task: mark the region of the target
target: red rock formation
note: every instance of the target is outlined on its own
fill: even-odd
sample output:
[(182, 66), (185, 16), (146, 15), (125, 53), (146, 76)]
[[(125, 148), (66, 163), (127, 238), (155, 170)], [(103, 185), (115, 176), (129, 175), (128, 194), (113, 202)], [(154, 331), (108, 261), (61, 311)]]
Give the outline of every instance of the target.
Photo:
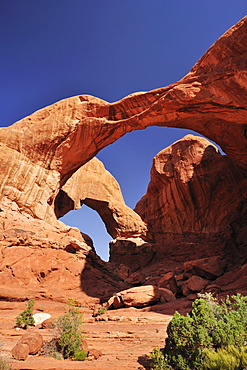
[[(247, 196), (247, 182), (246, 171), (234, 164), (228, 156), (221, 155), (215, 146), (206, 139), (192, 135), (188, 135), (157, 154), (153, 161), (151, 172), (151, 180), (146, 194), (136, 206), (136, 210), (148, 224), (149, 230), (154, 235), (154, 239), (158, 242), (162, 242), (162, 235), (166, 238), (168, 233), (182, 235), (188, 234), (209, 236), (222, 234), (226, 241), (233, 232), (232, 224), (239, 217), (239, 211), (243, 209)], [(243, 212), (243, 223), (245, 216)], [(244, 239), (238, 242), (245, 242)]]
[(60, 188), (75, 171), (93, 157), (100, 150), (128, 132), (154, 125), (187, 128), (192, 129), (217, 142), (228, 155), (241, 166), (246, 167), (247, 141), (246, 137), (247, 105), (245, 60), (247, 49), (247, 16), (221, 37), (208, 51), (182, 80), (170, 86), (145, 93), (132, 94), (118, 102), (111, 104), (90, 96), (78, 96), (66, 99), (38, 111), (11, 126), (0, 130), (0, 161), (1, 204), (9, 207), (7, 200), (36, 217), (55, 223), (54, 202)]
[[(179, 263), (196, 258), (235, 253), (240, 261), (246, 245), (246, 234), (247, 102), (247, 82), (246, 65), (247, 43), (247, 16), (222, 36), (206, 53), (183, 79), (169, 86), (144, 93), (132, 94), (116, 103), (109, 103), (87, 95), (69, 98), (38, 111), (9, 127), (0, 129), (0, 223), (2, 227), (0, 280), (1, 278), (1, 296), (25, 298), (35, 295), (63, 299), (68, 293), (79, 296), (83, 291), (96, 297), (108, 297), (116, 290), (127, 289), (125, 284), (115, 280), (113, 268), (102, 264), (93, 253), (90, 240), (76, 229), (67, 227), (58, 221), (56, 217), (83, 202), (96, 209), (100, 213), (112, 235), (118, 237), (117, 244), (112, 244), (112, 261), (122, 265), (122, 273), (129, 282), (140, 284), (147, 274), (150, 262), (164, 264), (172, 270), (178, 268)], [(193, 129), (218, 143), (228, 156), (220, 156), (214, 147), (203, 139), (187, 138), (162, 152), (155, 158), (151, 182), (147, 193), (137, 208), (153, 237), (154, 244), (146, 242), (146, 226), (135, 213), (126, 208), (119, 194), (111, 195), (98, 180), (98, 192), (80, 187), (73, 193), (71, 184), (78, 186), (82, 166), (91, 159), (102, 149), (128, 132), (154, 125)], [(106, 178), (101, 169), (97, 174), (97, 179)], [(67, 203), (61, 207), (62, 194)], [(134, 252), (138, 258), (130, 262)], [(128, 251), (121, 249), (124, 244)], [(143, 268), (138, 276), (138, 268)], [(118, 210), (123, 213), (118, 217)]]
[(140, 216), (127, 206), (126, 206), (118, 183), (112, 175), (105, 169), (103, 164), (97, 158), (93, 158), (73, 174), (60, 191), (55, 202), (55, 212), (58, 218), (62, 216), (71, 210), (80, 208), (83, 203), (98, 212), (105, 224), (108, 232), (113, 238), (122, 237), (141, 236), (145, 236), (146, 230), (146, 224), (141, 220)]

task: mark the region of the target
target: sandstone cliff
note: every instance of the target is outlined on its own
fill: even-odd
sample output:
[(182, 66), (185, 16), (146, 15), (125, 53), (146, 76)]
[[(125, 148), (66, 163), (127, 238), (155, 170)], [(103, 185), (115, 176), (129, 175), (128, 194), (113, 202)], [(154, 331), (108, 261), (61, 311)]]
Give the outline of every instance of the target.
[[(29, 296), (64, 299), (69, 295), (85, 301), (92, 296), (97, 300), (107, 298), (114, 292), (127, 288), (132, 285), (151, 284), (158, 285), (167, 273), (171, 273), (177, 287), (176, 295), (186, 295), (196, 291), (195, 286), (210, 286), (216, 277), (225, 281), (222, 275), (227, 268), (231, 273), (239, 264), (245, 272), (246, 252), (246, 230), (247, 110), (247, 79), (246, 66), (247, 44), (247, 16), (222, 36), (205, 54), (184, 78), (170, 86), (147, 92), (131, 94), (117, 103), (110, 103), (87, 95), (68, 98), (34, 113), (9, 127), (0, 129), (0, 198), (1, 254), (0, 276), (1, 296), (24, 299)], [(124, 204), (119, 187), (98, 161), (92, 158), (103, 148), (130, 131), (142, 129), (155, 125), (193, 129), (219, 144), (227, 155), (222, 157), (213, 145), (206, 140), (189, 136), (161, 152), (155, 158), (151, 173), (151, 180), (147, 193), (138, 204), (136, 209), (139, 215)], [(70, 228), (58, 221), (58, 217), (84, 203), (97, 210), (104, 221), (110, 234), (116, 239), (111, 246), (111, 264), (104, 264), (95, 254), (90, 239), (74, 228)], [(212, 275), (207, 284), (191, 277), (196, 271), (208, 269), (205, 257), (216, 258), (218, 272)], [(197, 270), (193, 267), (187, 271), (183, 263), (197, 258)], [(224, 269), (218, 261), (218, 257), (223, 259)], [(246, 286), (241, 285), (242, 291), (247, 290)], [(55, 280), (56, 290), (51, 288)]]

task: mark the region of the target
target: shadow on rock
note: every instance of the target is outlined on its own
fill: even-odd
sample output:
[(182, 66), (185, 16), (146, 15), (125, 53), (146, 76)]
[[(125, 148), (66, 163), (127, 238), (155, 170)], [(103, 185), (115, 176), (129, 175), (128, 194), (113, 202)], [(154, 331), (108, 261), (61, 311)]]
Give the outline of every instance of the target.
[(149, 355), (142, 355), (144, 356), (139, 356), (138, 359), (138, 363), (143, 366), (146, 370), (150, 370), (150, 360), (148, 356)]
[(87, 260), (84, 269), (81, 274), (81, 290), (89, 296), (93, 297), (98, 298), (100, 302), (107, 301), (110, 297), (116, 293), (129, 287), (129, 285), (123, 281), (117, 276), (116, 271), (112, 265), (108, 262), (103, 261), (93, 252), (87, 256)]

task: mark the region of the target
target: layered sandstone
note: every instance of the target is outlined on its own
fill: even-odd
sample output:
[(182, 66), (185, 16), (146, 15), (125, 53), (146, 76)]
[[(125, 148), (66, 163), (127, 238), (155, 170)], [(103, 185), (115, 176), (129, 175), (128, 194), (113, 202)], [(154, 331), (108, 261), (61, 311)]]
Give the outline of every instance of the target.
[(61, 189), (55, 201), (55, 212), (57, 217), (61, 217), (71, 210), (80, 208), (84, 204), (97, 211), (104, 223), (109, 234), (114, 238), (120, 237), (145, 236), (146, 232), (146, 226), (138, 214), (125, 204), (119, 184), (116, 180), (105, 168), (101, 161), (96, 158), (94, 158), (87, 163), (74, 173)]
[[(236, 219), (244, 224), (247, 195), (247, 181), (246, 172), (226, 155), (221, 155), (216, 147), (205, 138), (188, 135), (182, 139), (158, 153), (154, 158), (151, 173), (151, 179), (146, 193), (136, 206), (136, 210), (148, 224), (149, 230), (157, 241), (157, 235), (178, 234), (182, 235), (189, 234), (199, 234), (211, 235), (222, 234), (227, 240), (234, 231), (234, 223)], [(246, 242), (244, 237), (239, 243)], [(240, 221), (240, 214), (242, 214), (242, 220)]]
[(85, 95), (66, 99), (38, 111), (7, 128), (0, 128), (0, 152), (1, 158), (0, 177), (1, 185), (0, 192), (2, 205), (6, 204), (6, 199), (38, 218), (45, 219), (49, 222), (55, 222), (54, 203), (60, 188), (73, 173), (101, 150), (128, 132), (154, 125), (187, 128), (192, 129), (217, 142), (222, 148), (235, 162), (246, 168), (247, 141), (246, 134), (246, 107), (247, 103), (245, 66), (247, 47), (247, 16), (222, 36), (206, 53), (183, 79), (172, 85), (145, 93), (132, 94), (116, 103), (108, 103), (100, 99)]
[[(221, 256), (231, 264), (243, 263), (246, 257), (246, 243), (247, 237), (246, 216), (247, 194), (247, 180), (246, 171), (241, 167), (237, 165), (226, 155), (221, 155), (216, 146), (204, 138), (192, 135), (188, 135), (160, 152), (155, 156), (151, 170), (151, 177), (147, 192), (137, 204), (135, 210), (140, 215), (147, 225), (150, 241), (148, 242), (140, 238), (118, 239), (110, 243), (110, 261), (119, 267), (120, 276), (124, 275), (126, 281), (136, 284), (145, 282), (144, 275), (150, 274), (151, 266), (161, 265), (168, 270), (173, 271), (179, 264), (189, 260), (210, 257), (217, 260)], [(221, 270), (221, 275), (225, 271)]]
[[(33, 296), (64, 300), (68, 295), (83, 300), (93, 296), (93, 301), (109, 298), (114, 292), (127, 289), (132, 285), (150, 285), (157, 286), (167, 273), (172, 273), (178, 287), (177, 295), (193, 292), (196, 279), (190, 277), (181, 264), (189, 260), (222, 256), (228, 269), (245, 261), (246, 236), (247, 104), (247, 81), (246, 66), (247, 44), (247, 16), (222, 36), (205, 54), (184, 78), (170, 86), (146, 92), (132, 94), (118, 102), (112, 103), (87, 95), (68, 98), (36, 112), (9, 127), (0, 129), (0, 196), (1, 254), (0, 279), (2, 297), (23, 299)], [(90, 161), (99, 151), (128, 132), (154, 125), (187, 128), (198, 132), (218, 143), (227, 155), (222, 157), (215, 147), (206, 140), (189, 136), (158, 154), (155, 158), (149, 187), (147, 193), (137, 206), (138, 215), (124, 204), (119, 187), (96, 159)], [(97, 210), (105, 223), (110, 234), (116, 239), (111, 246), (111, 264), (104, 264), (95, 254), (90, 239), (74, 228), (67, 227), (56, 219), (71, 209), (75, 209), (84, 203)], [(213, 283), (211, 279), (205, 289)]]

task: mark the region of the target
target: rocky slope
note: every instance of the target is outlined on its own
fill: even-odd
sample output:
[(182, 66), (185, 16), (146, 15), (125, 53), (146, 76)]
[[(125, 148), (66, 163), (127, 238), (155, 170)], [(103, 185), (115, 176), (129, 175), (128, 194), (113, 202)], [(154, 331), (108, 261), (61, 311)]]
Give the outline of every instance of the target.
[[(116, 103), (109, 103), (90, 96), (78, 96), (66, 99), (36, 112), (9, 127), (0, 129), (0, 223), (2, 230), (0, 234), (0, 299), (23, 300), (30, 298), (42, 298), (65, 301), (69, 296), (90, 307), (111, 297), (116, 304), (125, 305), (133, 291), (132, 287), (149, 286), (156, 293), (144, 292), (141, 299), (144, 305), (159, 303), (158, 310), (176, 307), (176, 299), (186, 296), (193, 300), (195, 293), (202, 291), (216, 291), (220, 294), (237, 290), (247, 294), (246, 273), (246, 242), (247, 214), (246, 209), (247, 133), (247, 81), (246, 66), (247, 44), (247, 16), (222, 36), (206, 53), (183, 79), (169, 86), (148, 92), (132, 94)], [(159, 153), (155, 158), (151, 173), (151, 180), (147, 193), (138, 204), (135, 212), (124, 204), (118, 184), (97, 160), (92, 158), (102, 149), (128, 132), (154, 125), (193, 129), (218, 143), (227, 155), (221, 156), (215, 147), (205, 139), (188, 136)], [(104, 263), (96, 256), (90, 238), (75, 228), (70, 228), (58, 221), (58, 217), (84, 203), (98, 211), (114, 240), (111, 244), (111, 257), (109, 263)]]

